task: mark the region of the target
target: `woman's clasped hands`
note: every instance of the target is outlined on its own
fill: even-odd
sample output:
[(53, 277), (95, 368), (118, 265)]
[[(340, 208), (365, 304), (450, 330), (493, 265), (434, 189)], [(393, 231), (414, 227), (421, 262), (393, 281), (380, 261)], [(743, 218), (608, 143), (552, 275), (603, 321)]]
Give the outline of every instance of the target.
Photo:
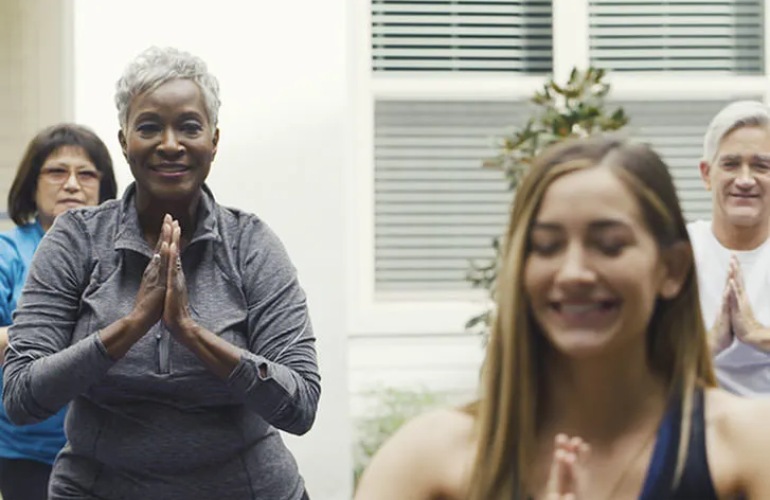
[(549, 473), (544, 500), (585, 500), (581, 494), (585, 486), (586, 477), (585, 465), (590, 453), (590, 447), (579, 437), (570, 438), (564, 434), (560, 434), (555, 437), (553, 456)]
[(187, 288), (181, 263), (180, 252), (181, 229), (179, 223), (166, 213), (154, 253), (143, 274), (142, 281), (138, 290), (132, 315), (144, 331), (149, 330), (157, 321), (162, 321), (166, 328), (177, 338), (183, 341), (195, 324), (189, 314)]

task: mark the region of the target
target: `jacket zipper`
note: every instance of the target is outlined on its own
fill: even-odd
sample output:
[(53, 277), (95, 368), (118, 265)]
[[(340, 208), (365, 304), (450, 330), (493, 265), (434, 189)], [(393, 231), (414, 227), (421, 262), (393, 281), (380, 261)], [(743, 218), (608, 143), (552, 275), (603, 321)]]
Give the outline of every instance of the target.
[(155, 336), (158, 348), (158, 371), (162, 374), (167, 374), (170, 372), (169, 368), (169, 351), (170, 335), (161, 324), (159, 323)]

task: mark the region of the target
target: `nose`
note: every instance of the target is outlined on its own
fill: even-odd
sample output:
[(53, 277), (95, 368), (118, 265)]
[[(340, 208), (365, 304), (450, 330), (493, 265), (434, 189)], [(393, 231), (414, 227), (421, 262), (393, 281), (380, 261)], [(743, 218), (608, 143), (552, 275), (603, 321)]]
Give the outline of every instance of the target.
[(69, 192), (78, 192), (81, 188), (77, 178), (77, 173), (75, 170), (71, 170), (63, 186), (64, 189)]
[(596, 274), (589, 265), (585, 249), (578, 243), (574, 243), (569, 246), (563, 255), (563, 259), (555, 277), (555, 283), (560, 286), (566, 287), (575, 286), (580, 287), (592, 284), (596, 279)]
[(750, 167), (747, 163), (743, 163), (741, 167), (735, 180), (735, 184), (740, 188), (747, 189), (753, 187), (756, 182)]
[(174, 158), (180, 156), (183, 151), (183, 146), (179, 141), (176, 133), (171, 127), (167, 127), (164, 131), (162, 135), (160, 144), (158, 146), (158, 152), (165, 158)]

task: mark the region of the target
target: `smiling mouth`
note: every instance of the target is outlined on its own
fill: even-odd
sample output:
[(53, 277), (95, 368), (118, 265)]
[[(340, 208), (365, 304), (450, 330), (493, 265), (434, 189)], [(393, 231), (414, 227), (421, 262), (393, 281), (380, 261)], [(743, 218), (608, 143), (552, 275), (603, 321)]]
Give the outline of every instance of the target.
[(185, 174), (190, 170), (189, 166), (181, 164), (165, 164), (161, 165), (150, 166), (150, 170), (162, 176), (167, 177), (176, 177), (181, 176)]
[(621, 302), (617, 300), (599, 300), (588, 302), (566, 302), (558, 301), (549, 303), (549, 308), (563, 327), (570, 328), (587, 329), (601, 328), (607, 326), (615, 317), (620, 308)]
[(619, 302), (614, 300), (603, 300), (599, 301), (577, 303), (555, 302), (550, 302), (550, 306), (555, 312), (573, 315), (579, 315), (610, 310), (618, 306)]

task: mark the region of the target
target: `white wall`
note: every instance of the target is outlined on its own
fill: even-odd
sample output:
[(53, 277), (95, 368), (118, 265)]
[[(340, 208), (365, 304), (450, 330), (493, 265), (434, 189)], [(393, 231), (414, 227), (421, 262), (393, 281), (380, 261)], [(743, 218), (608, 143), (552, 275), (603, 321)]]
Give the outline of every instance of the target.
[[(28, 142), (39, 130), (51, 124), (69, 119), (71, 112), (70, 106), (71, 80), (69, 71), (71, 50), (69, 33), (71, 0), (0, 0), (0, 214), (6, 211), (7, 194)], [(10, 229), (14, 224), (0, 215), (0, 230)]]
[(201, 56), (220, 80), (223, 104), (220, 115), (221, 143), (209, 182), (219, 202), (259, 214), (274, 228), (288, 248), (308, 295), (317, 338), (323, 381), (321, 404), (315, 428), (305, 437), (289, 440), (314, 500), (349, 499), (352, 466), (350, 459), (345, 315), (345, 260), (344, 249), (345, 173), (349, 159), (350, 114), (347, 87), (347, 0), (288, 0), (268, 2), (165, 0), (134, 0), (127, 2), (96, 0), (74, 0), (75, 120), (92, 126), (107, 141), (116, 162), (121, 190), (131, 179), (116, 140), (118, 125), (112, 97), (114, 84), (127, 62), (148, 45), (173, 45)]

